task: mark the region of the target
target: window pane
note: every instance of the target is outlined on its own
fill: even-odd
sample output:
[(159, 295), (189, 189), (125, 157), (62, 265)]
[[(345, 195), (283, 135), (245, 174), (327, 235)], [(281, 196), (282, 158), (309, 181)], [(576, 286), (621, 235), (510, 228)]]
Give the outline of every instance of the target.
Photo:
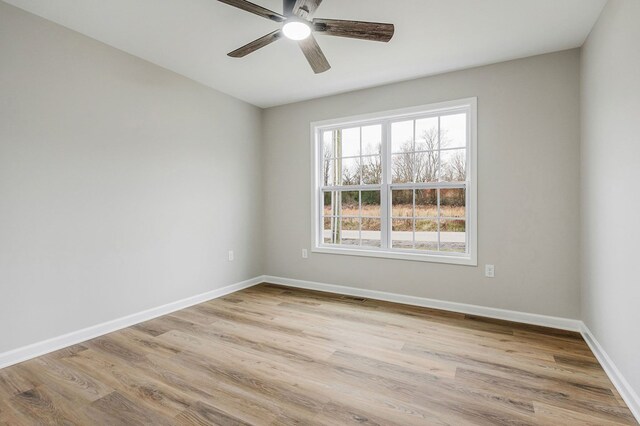
[(392, 190), (392, 217), (414, 217), (413, 206), (413, 190)]
[(416, 151), (435, 150), (439, 149), (438, 140), (438, 117), (432, 117), (430, 118), (416, 120)]
[(441, 151), (441, 173), (440, 180), (450, 182), (462, 182), (466, 181), (466, 149), (456, 149), (454, 150)]
[(375, 217), (379, 218), (381, 215), (381, 208), (380, 199), (381, 201), (380, 191), (361, 191), (361, 211), (363, 217)]
[(341, 198), (341, 216), (353, 216), (357, 217), (360, 216), (359, 201), (359, 191), (343, 191), (340, 196)]
[(434, 251), (438, 250), (438, 220), (429, 220), (417, 219), (415, 225), (416, 230), (415, 237), (415, 248), (419, 250)]
[(381, 247), (381, 220), (378, 218), (375, 219), (371, 218), (363, 218), (362, 221), (362, 233), (361, 231), (362, 240), (361, 245), (369, 247)]
[(413, 249), (413, 219), (392, 219), (392, 247), (394, 248)]
[(337, 198), (339, 193), (334, 191), (328, 191), (323, 193), (323, 215), (328, 216), (334, 216), (339, 214), (339, 211), (337, 209)]
[(467, 114), (461, 114), (442, 116), (440, 120), (441, 142), (441, 148), (463, 148), (467, 146)]
[(341, 144), (342, 152), (341, 157), (351, 157), (360, 155), (360, 127), (357, 128), (345, 129), (341, 131)]
[(323, 158), (326, 159), (330, 158), (335, 157), (333, 149), (333, 132), (331, 131), (326, 131), (324, 132), (323, 133)]
[(352, 245), (360, 245), (360, 223), (358, 218), (341, 218), (341, 229), (340, 234), (341, 240), (341, 244)]
[(371, 184), (380, 184), (382, 179), (382, 168), (381, 157), (378, 155), (374, 156), (366, 156), (361, 158), (362, 164), (361, 172), (362, 174), (362, 183), (366, 185)]
[(392, 179), (393, 183), (410, 183), (414, 182), (415, 160), (415, 155), (412, 153), (406, 153), (402, 154), (398, 154), (392, 155)]
[(382, 125), (374, 125), (372, 126), (362, 127), (361, 131), (362, 133), (362, 155), (381, 155), (382, 133)]
[(440, 189), (440, 216), (450, 218), (466, 218), (466, 192), (464, 188), (457, 188), (455, 189)]
[(438, 218), (438, 213), (437, 204), (438, 202), (436, 189), (421, 189), (416, 190), (416, 194), (415, 196), (416, 200), (415, 217), (421, 217)]
[(325, 217), (323, 220), (323, 242), (326, 244), (337, 244), (337, 239), (338, 237), (337, 230), (339, 222), (336, 217)]
[(416, 174), (416, 182), (432, 182), (437, 181), (437, 177), (439, 161), (439, 151), (429, 151), (427, 152), (419, 152), (415, 154), (415, 161), (414, 166)]
[(343, 185), (360, 185), (360, 163), (359, 158), (351, 158), (349, 159), (344, 159), (338, 160), (338, 163), (341, 164), (341, 175), (339, 180), (338, 178), (338, 184)]
[(440, 224), (440, 251), (451, 252), (458, 252), (462, 253), (466, 252), (466, 225), (464, 220), (443, 220)]
[(335, 185), (335, 160), (328, 160), (323, 162), (323, 186), (331, 186)]
[(412, 119), (411, 121), (397, 122), (391, 124), (392, 153), (396, 153), (409, 152), (413, 151), (413, 127), (414, 123)]

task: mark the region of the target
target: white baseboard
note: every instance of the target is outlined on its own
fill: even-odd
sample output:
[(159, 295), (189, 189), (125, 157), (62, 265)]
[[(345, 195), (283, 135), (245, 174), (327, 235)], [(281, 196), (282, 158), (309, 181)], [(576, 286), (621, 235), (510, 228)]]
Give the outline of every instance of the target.
[(456, 312), (510, 321), (554, 328), (578, 332), (582, 331), (582, 321), (578, 320), (493, 308), (475, 305), (398, 294), (386, 292), (322, 283), (270, 276), (264, 276), (265, 282), (300, 288), (373, 299)]
[(146, 321), (201, 303), (265, 282), (264, 277), (260, 276), (248, 280), (230, 285), (201, 294), (147, 310), (86, 328), (6, 352), (0, 354), (0, 369), (76, 344)]
[(615, 365), (604, 349), (599, 343), (593, 334), (585, 324), (583, 324), (582, 336), (596, 357), (608, 376), (635, 417), (640, 424), (640, 398)]

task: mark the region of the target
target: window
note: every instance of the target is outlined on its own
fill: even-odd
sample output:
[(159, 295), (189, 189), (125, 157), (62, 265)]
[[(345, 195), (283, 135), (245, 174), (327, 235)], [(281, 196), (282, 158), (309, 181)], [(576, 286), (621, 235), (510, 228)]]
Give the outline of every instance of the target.
[(313, 160), (313, 236), (315, 252), (346, 254), (476, 265), (476, 215), (476, 98), (403, 110), (312, 124)]

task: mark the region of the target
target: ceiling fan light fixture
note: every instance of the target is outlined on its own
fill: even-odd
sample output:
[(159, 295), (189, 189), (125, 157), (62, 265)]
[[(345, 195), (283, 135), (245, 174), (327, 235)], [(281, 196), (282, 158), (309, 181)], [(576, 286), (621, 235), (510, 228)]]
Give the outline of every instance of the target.
[(297, 20), (288, 20), (284, 25), (282, 29), (285, 36), (290, 39), (298, 41), (303, 40), (307, 38), (311, 35), (311, 27), (307, 23)]
[(314, 72), (318, 74), (329, 70), (331, 66), (321, 49), (312, 33), (316, 33), (334, 36), (381, 42), (389, 42), (394, 34), (395, 28), (393, 24), (372, 22), (314, 18), (314, 14), (323, 0), (283, 0), (283, 14), (278, 13), (253, 3), (248, 0), (218, 0), (218, 1), (282, 24), (282, 27), (239, 48), (229, 53), (228, 57), (241, 58), (278, 40), (286, 38), (296, 41)]

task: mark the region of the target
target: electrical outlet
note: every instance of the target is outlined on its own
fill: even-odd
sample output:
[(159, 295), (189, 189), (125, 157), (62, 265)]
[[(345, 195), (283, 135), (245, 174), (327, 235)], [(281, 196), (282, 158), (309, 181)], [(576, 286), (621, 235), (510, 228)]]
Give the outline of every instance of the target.
[(486, 265), (485, 266), (485, 276), (489, 278), (494, 278), (495, 276), (495, 266), (493, 265), (488, 264)]
[(234, 261), (234, 251), (232, 250), (231, 249), (228, 253), (228, 257), (229, 261)]
[(308, 257), (308, 250), (306, 249), (302, 249), (302, 257), (303, 259), (307, 259)]

